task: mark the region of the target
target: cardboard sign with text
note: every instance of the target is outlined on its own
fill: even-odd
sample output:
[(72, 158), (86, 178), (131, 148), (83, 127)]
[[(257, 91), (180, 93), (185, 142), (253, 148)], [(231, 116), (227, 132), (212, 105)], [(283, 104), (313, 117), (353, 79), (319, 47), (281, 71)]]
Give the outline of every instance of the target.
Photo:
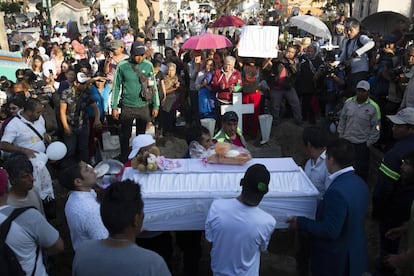
[(276, 58), (278, 54), (277, 46), (278, 44), (279, 31), (279, 27), (275, 26), (263, 26), (250, 25), (242, 27), (240, 40), (238, 48), (238, 55), (242, 57), (274, 58)]

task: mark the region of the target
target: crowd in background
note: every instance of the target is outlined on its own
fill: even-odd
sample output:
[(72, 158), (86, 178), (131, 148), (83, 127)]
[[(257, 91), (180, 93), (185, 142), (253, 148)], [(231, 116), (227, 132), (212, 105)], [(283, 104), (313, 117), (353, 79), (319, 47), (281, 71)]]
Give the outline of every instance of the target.
[[(278, 58), (244, 58), (237, 56), (240, 31), (223, 31), (236, 47), (223, 49), (187, 50), (180, 48), (187, 38), (207, 30), (209, 21), (193, 18), (188, 23), (171, 18), (167, 22), (172, 28), (171, 46), (154, 46), (154, 40), (122, 21), (104, 20), (91, 24), (86, 34), (72, 33), (70, 37), (57, 31), (67, 25), (63, 22), (55, 22), (52, 37), (38, 40), (34, 48), (22, 43), (22, 53), (26, 67), (16, 71), (16, 81), (0, 77), (1, 88), (7, 96), (7, 101), (2, 107), (2, 134), (10, 131), (12, 119), (20, 115), (33, 123), (38, 121), (41, 112), (44, 119), (44, 132), (52, 136), (52, 140), (63, 140), (68, 149), (68, 155), (61, 163), (62, 168), (71, 167), (79, 158), (84, 162), (79, 169), (88, 170), (85, 164), (96, 163), (96, 140), (102, 140), (102, 130), (106, 128), (121, 136), (125, 149), (121, 149), (120, 160), (126, 163), (132, 124), (123, 120), (122, 111), (129, 108), (125, 87), (131, 80), (126, 73), (129, 63), (147, 67), (157, 89), (152, 99), (143, 99), (137, 107), (148, 109), (149, 115), (144, 124), (136, 122), (137, 134), (143, 134), (151, 125), (155, 126), (155, 138), (178, 135), (180, 127), (185, 126), (189, 129), (199, 127), (201, 118), (214, 118), (217, 122), (217, 130), (221, 128), (220, 105), (233, 103), (232, 93), (242, 93), (243, 103), (253, 103), (254, 114), (243, 115), (243, 127), (239, 130), (250, 142), (259, 139), (259, 114), (272, 114), (274, 126), (278, 126), (281, 121), (291, 117), (296, 125), (319, 125), (322, 130), (329, 130), (352, 143), (356, 158), (354, 166), (357, 174), (367, 181), (369, 147), (374, 146), (385, 152), (396, 148), (400, 139), (413, 140), (414, 113), (401, 122), (387, 117), (414, 107), (414, 44), (409, 45), (408, 28), (404, 21), (398, 21), (390, 34), (371, 34), (365, 31), (356, 19), (348, 19), (341, 15), (333, 23), (333, 44), (339, 47), (332, 50), (323, 47), (328, 42), (302, 31), (302, 38), (292, 39), (283, 33), (278, 48), (280, 53)], [(387, 159), (382, 163), (383, 183), (376, 191), (376, 218), (382, 222), (380, 231), (382, 256), (398, 253), (398, 246), (386, 240), (387, 232), (403, 220), (408, 220), (407, 215), (397, 221), (386, 220), (381, 205), (397, 198), (387, 181), (397, 182), (402, 159), (413, 148), (410, 144), (394, 156), (392, 166)], [(280, 17), (275, 16), (272, 22), (268, 16), (261, 23), (250, 17), (247, 23), (284, 27)], [(9, 135), (4, 135), (1, 146), (3, 151), (19, 151), (19, 148), (4, 146), (3, 142), (14, 144)], [(396, 125), (407, 127), (405, 135), (399, 136), (395, 134)], [(143, 84), (131, 69), (130, 74), (137, 78), (130, 83)], [(130, 133), (122, 133), (126, 128)], [(34, 98), (36, 102), (27, 103)], [(32, 150), (26, 154), (32, 156)], [(40, 196), (43, 201), (47, 196)]]

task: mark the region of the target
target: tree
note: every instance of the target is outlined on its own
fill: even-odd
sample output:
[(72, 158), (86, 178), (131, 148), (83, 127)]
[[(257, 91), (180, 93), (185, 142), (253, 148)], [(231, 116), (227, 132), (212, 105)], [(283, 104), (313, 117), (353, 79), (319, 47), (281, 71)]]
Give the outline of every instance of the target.
[(153, 7), (152, 2), (151, 0), (144, 0), (145, 3), (149, 11), (149, 15), (145, 21), (145, 24), (143, 30), (147, 38), (151, 38), (152, 40), (152, 35), (151, 28), (153, 27), (155, 20), (155, 11)]
[(20, 13), (21, 11), (21, 5), (18, 3), (1, 2), (0, 5), (0, 10), (5, 12), (5, 14), (13, 14)]
[(137, 30), (139, 29), (138, 15), (137, 4), (137, 0), (128, 0), (129, 12), (129, 22), (131, 27)]
[(244, 1), (242, 0), (224, 0), (226, 1), (220, 0), (212, 0), (211, 2), (213, 3), (215, 8), (217, 12), (218, 17), (220, 17), (222, 15), (230, 15), (232, 10), (236, 8), (237, 8), (238, 5)]
[[(152, 2), (159, 1), (157, 0), (144, 0), (145, 3), (149, 11), (149, 15), (145, 21), (143, 30), (147, 38), (152, 38), (152, 34), (151, 29), (154, 24), (155, 20), (155, 11)], [(135, 27), (138, 31), (139, 29), (139, 20), (137, 6), (137, 0), (128, 0), (130, 15), (129, 13), (129, 18), (130, 26)]]

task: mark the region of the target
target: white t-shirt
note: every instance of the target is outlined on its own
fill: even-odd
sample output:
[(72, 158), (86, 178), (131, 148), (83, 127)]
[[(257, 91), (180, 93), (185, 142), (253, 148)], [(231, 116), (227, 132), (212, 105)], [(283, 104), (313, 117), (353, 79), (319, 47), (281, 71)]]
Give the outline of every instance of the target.
[(205, 236), (208, 241), (212, 242), (211, 259), (211, 267), (214, 275), (222, 275), (255, 276), (259, 275), (260, 257), (260, 251), (265, 251), (276, 225), (276, 220), (269, 214), (257, 207), (248, 206), (235, 199), (220, 199), (213, 201), (206, 220), (205, 229)]
[(108, 237), (108, 232), (103, 224), (100, 213), (100, 205), (97, 200), (95, 191), (91, 190), (90, 192), (74, 191), (71, 192), (65, 206), (65, 214), (70, 232), (73, 249), (76, 250), (81, 243), (86, 240), (93, 240), (104, 239)]
[[(58, 231), (50, 225), (40, 213), (34, 209), (28, 209), (12, 222), (11, 226), (6, 239), (6, 242), (15, 253), (17, 258), (27, 275), (31, 275), (34, 268), (36, 257), (36, 250), (39, 245), (42, 248), (49, 248), (55, 244), (59, 237)], [(43, 276), (48, 275), (43, 264), (42, 250), (40, 250), (37, 259), (36, 271), (35, 276)], [(9, 206), (0, 206), (0, 224), (4, 222), (14, 209)]]
[[(43, 116), (41, 116), (35, 122), (31, 122), (25, 119), (21, 114), (22, 111), (19, 111), (20, 120), (18, 117), (13, 118), (7, 125), (4, 131), (4, 133), (1, 139), (2, 142), (7, 142), (13, 145), (33, 150), (41, 153), (45, 153), (46, 147), (43, 141), (26, 123), (29, 124), (37, 130), (39, 134), (43, 137), (46, 132), (45, 123)], [(30, 158), (34, 169), (33, 173), (34, 181), (34, 186), (37, 188), (42, 201), (47, 197), (54, 198), (54, 193), (52, 181), (50, 174), (45, 164), (40, 164), (36, 158)]]
[(46, 149), (45, 145), (42, 139), (28, 126), (25, 124), (27, 123), (33, 126), (39, 133), (42, 137), (46, 132), (45, 126), (45, 122), (43, 116), (40, 116), (39, 119), (32, 123), (21, 116), (21, 110), (18, 115), (19, 115), (21, 119), (16, 117), (11, 120), (7, 125), (4, 131), (4, 133), (1, 139), (2, 142), (7, 142), (16, 146), (27, 148), (36, 151), (44, 153)]

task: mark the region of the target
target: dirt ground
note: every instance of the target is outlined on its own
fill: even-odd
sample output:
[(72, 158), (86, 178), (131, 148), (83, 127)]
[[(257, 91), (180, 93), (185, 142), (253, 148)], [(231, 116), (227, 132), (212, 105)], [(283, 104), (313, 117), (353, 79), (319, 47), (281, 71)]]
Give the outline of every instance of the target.
[[(254, 157), (269, 157), (269, 153), (275, 157), (288, 156), (293, 157), (297, 164), (302, 165), (306, 162), (306, 157), (302, 139), (303, 126), (298, 126), (287, 120), (272, 129), (271, 138), (267, 144), (260, 146), (257, 140), (248, 140), (250, 150)], [(273, 235), (267, 252), (262, 254), (261, 261), (260, 275), (265, 276), (288, 276), (295, 275), (294, 238), (294, 233), (288, 230), (277, 230)], [(59, 231), (62, 237), (65, 241), (65, 251), (53, 258), (53, 275), (71, 275), (71, 264), (73, 256), (73, 252), (71, 248), (70, 239), (63, 212), (64, 205), (67, 194), (65, 190), (57, 185), (56, 190), (58, 201), (58, 217), (53, 222)], [(163, 155), (169, 158), (180, 158), (185, 154), (187, 147), (185, 140), (179, 137), (167, 137), (156, 141)], [(370, 262), (371, 269), (377, 252), (378, 237), (377, 237), (375, 223), (371, 221), (367, 215), (366, 225)], [(211, 275), (208, 245), (203, 240), (203, 252), (200, 264), (200, 276), (206, 276)], [(173, 275), (181, 276), (181, 251), (175, 246), (173, 260)], [(377, 167), (376, 162), (373, 162), (373, 168)]]

